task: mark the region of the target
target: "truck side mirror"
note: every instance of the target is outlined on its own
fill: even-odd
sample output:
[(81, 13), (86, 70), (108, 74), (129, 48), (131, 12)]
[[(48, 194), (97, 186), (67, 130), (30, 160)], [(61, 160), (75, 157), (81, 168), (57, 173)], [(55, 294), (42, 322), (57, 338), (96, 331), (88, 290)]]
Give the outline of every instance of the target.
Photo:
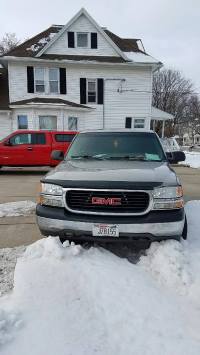
[(181, 161), (185, 161), (186, 157), (185, 158), (185, 153), (181, 151), (175, 151), (173, 152), (166, 152), (167, 160), (168, 158), (169, 163), (174, 164), (176, 164)]
[(64, 160), (64, 155), (63, 151), (57, 150), (53, 150), (55, 151), (52, 151), (51, 155), (51, 159), (54, 160), (60, 161)]

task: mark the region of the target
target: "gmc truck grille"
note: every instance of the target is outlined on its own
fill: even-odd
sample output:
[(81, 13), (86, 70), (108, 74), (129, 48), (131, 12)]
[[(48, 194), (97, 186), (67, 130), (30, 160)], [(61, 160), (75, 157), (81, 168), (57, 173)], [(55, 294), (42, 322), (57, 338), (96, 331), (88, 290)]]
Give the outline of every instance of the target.
[(107, 215), (108, 214), (142, 214), (146, 212), (149, 206), (150, 200), (150, 196), (148, 192), (142, 191), (125, 191), (85, 190), (72, 190), (74, 189), (66, 191), (66, 205), (71, 211), (78, 212), (86, 213), (103, 214)]

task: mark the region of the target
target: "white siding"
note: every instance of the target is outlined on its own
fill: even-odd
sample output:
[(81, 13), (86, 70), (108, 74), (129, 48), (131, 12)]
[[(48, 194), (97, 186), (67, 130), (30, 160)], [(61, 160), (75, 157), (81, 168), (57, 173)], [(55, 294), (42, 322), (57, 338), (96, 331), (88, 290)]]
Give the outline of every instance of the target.
[(12, 126), (11, 117), (9, 113), (10, 112), (0, 112), (0, 139), (4, 138), (5, 137), (10, 134), (12, 130)]
[(102, 35), (102, 34), (98, 32), (98, 47), (97, 49), (85, 48), (68, 48), (68, 42), (67, 31), (78, 32), (86, 32), (90, 33), (93, 32), (97, 32), (96, 27), (92, 24), (90, 22), (85, 16), (86, 15), (81, 15), (59, 38), (59, 39), (54, 42), (45, 52), (45, 54), (51, 54), (74, 55), (92, 55), (97, 56), (95, 55), (106, 56), (119, 56), (117, 53)]
[(39, 116), (45, 115), (56, 116), (57, 118), (57, 130), (63, 131), (61, 130), (68, 130), (68, 117), (77, 117), (78, 119), (78, 130), (82, 130), (85, 129), (85, 118), (81, 112), (74, 110), (53, 109), (41, 108), (30, 108), (24, 109), (26, 108), (22, 109), (13, 109), (12, 116), (12, 127), (13, 127), (12, 131), (14, 131), (18, 129), (18, 115), (27, 115), (28, 121), (28, 129), (31, 130), (39, 130)]
[[(79, 65), (68, 64), (66, 67), (67, 83), (67, 95), (53, 95), (43, 94), (42, 97), (57, 97), (78, 103), (80, 103), (80, 77), (91, 78), (101, 78), (105, 79), (105, 96), (104, 101), (105, 123), (105, 128), (125, 128), (125, 117), (129, 116), (135, 118), (146, 118), (146, 128), (149, 128), (151, 112), (151, 103), (152, 97), (151, 93), (152, 87), (152, 70), (148, 67), (128, 67), (116, 65), (111, 67), (102, 64), (102, 66), (86, 65), (80, 63)], [(37, 93), (33, 94), (27, 94), (27, 89), (26, 66), (13, 63), (9, 65), (9, 76), (10, 98), (10, 102), (41, 96)], [(102, 128), (103, 120), (103, 105), (92, 105), (94, 110), (87, 112), (79, 112), (82, 124), (81, 129), (98, 128)], [(36, 118), (30, 119), (30, 128), (35, 126)], [(126, 79), (121, 84), (119, 80), (111, 80), (113, 79)], [(33, 112), (29, 117), (35, 117)], [(123, 93), (118, 92), (122, 88)]]

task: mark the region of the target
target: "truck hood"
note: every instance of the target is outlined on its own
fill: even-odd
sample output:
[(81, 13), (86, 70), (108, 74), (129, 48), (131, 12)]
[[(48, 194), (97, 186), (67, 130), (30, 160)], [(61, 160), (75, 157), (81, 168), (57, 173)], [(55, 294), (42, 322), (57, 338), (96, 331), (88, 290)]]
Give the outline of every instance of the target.
[(89, 160), (86, 159), (82, 160), (72, 160), (64, 161), (46, 175), (41, 181), (58, 184), (64, 187), (76, 187), (99, 188), (123, 188), (140, 188), (145, 187), (150, 189), (156, 186), (175, 186), (178, 182), (177, 177), (174, 171), (167, 162), (150, 162), (111, 160)]

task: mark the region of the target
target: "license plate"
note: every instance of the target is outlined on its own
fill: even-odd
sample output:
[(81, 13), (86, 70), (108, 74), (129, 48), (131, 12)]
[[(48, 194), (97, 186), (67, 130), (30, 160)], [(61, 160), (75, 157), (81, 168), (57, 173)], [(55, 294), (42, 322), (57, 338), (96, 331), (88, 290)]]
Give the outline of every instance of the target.
[(99, 224), (94, 224), (93, 227), (93, 231), (92, 229), (93, 236), (97, 236), (98, 237), (102, 236), (115, 237), (119, 237), (119, 229), (117, 225)]

